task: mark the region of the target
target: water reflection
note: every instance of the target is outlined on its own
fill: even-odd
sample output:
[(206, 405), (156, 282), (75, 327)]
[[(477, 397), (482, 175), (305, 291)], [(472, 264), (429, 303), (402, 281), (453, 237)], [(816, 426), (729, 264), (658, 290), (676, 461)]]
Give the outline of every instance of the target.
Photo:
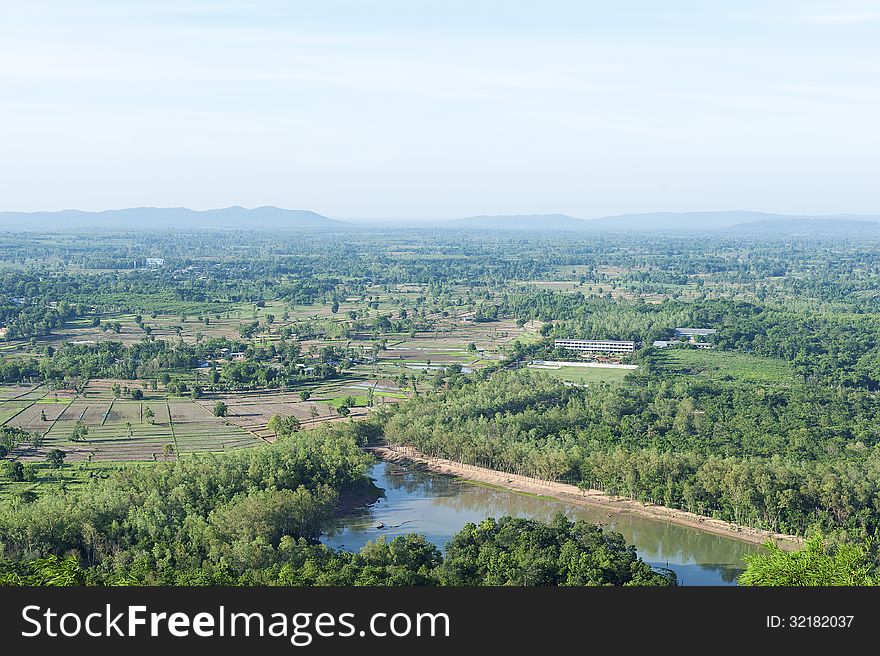
[(743, 556), (759, 549), (756, 545), (656, 520), (629, 515), (608, 515), (605, 510), (568, 504), (562, 502), (476, 485), (454, 478), (390, 463), (378, 463), (371, 472), (377, 486), (385, 490), (385, 495), (374, 504), (351, 515), (337, 519), (327, 530), (323, 541), (331, 546), (357, 551), (368, 541), (384, 535), (389, 539), (408, 532), (419, 532), (441, 548), (467, 522), (478, 522), (487, 517), (507, 515), (547, 520), (560, 510), (573, 519), (582, 519), (621, 532), (628, 543), (634, 544), (642, 558), (653, 565), (674, 570), (683, 585), (735, 585), (736, 578), (742, 570)]

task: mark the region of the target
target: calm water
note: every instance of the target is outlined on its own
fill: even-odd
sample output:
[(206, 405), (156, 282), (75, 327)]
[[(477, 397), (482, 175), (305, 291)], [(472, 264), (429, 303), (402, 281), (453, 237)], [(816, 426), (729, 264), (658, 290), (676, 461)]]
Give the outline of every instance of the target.
[[(628, 543), (635, 545), (641, 557), (650, 564), (675, 570), (682, 585), (735, 585), (736, 576), (741, 572), (743, 555), (758, 550), (758, 546), (661, 521), (627, 515), (616, 515), (609, 518), (603, 510), (573, 505), (475, 485), (451, 477), (410, 469), (393, 463), (379, 463), (372, 468), (371, 476), (385, 493), (377, 502), (356, 514), (338, 519), (326, 532), (322, 542), (334, 547), (357, 551), (369, 541), (384, 535), (389, 539), (405, 533), (416, 532), (424, 535), (440, 548), (468, 522), (478, 522), (487, 517), (507, 515), (547, 520), (560, 510), (570, 517), (603, 524), (622, 534)], [(385, 524), (383, 529), (375, 528), (380, 523)]]

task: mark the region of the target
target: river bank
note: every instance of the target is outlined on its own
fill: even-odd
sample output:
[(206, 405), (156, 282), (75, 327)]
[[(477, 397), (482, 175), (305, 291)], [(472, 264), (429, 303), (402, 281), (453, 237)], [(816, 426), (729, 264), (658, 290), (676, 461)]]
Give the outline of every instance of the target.
[(784, 549), (795, 550), (804, 543), (800, 537), (756, 529), (702, 516), (685, 511), (608, 495), (596, 490), (583, 490), (573, 485), (543, 480), (455, 462), (450, 460), (425, 456), (412, 447), (390, 447), (374, 446), (367, 449), (383, 461), (418, 464), (436, 473), (456, 476), (466, 480), (518, 492), (549, 497), (568, 503), (604, 509), (611, 516), (617, 514), (631, 514), (675, 524), (755, 544), (762, 544), (771, 539)]

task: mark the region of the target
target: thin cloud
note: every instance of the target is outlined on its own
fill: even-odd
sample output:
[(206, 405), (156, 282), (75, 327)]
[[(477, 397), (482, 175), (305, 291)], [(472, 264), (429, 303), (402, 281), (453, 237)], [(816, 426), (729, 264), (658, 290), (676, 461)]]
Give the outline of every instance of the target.
[(796, 21), (803, 23), (826, 25), (858, 25), (873, 22), (880, 20), (880, 11), (871, 11), (873, 12), (850, 13), (824, 14), (814, 14), (799, 16)]

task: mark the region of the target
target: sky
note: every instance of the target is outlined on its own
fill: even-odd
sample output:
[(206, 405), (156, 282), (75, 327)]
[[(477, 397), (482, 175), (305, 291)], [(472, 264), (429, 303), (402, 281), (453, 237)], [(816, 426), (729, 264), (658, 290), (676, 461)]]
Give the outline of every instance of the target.
[(607, 0), (442, 0), (254, 0), (0, 0), (0, 210), (102, 209), (141, 206), (184, 206), (199, 209), (237, 205), (309, 209), (337, 218), (436, 219), (482, 214), (564, 213), (583, 218), (632, 212), (743, 209), (799, 214), (880, 213), (880, 1), (758, 0)]

